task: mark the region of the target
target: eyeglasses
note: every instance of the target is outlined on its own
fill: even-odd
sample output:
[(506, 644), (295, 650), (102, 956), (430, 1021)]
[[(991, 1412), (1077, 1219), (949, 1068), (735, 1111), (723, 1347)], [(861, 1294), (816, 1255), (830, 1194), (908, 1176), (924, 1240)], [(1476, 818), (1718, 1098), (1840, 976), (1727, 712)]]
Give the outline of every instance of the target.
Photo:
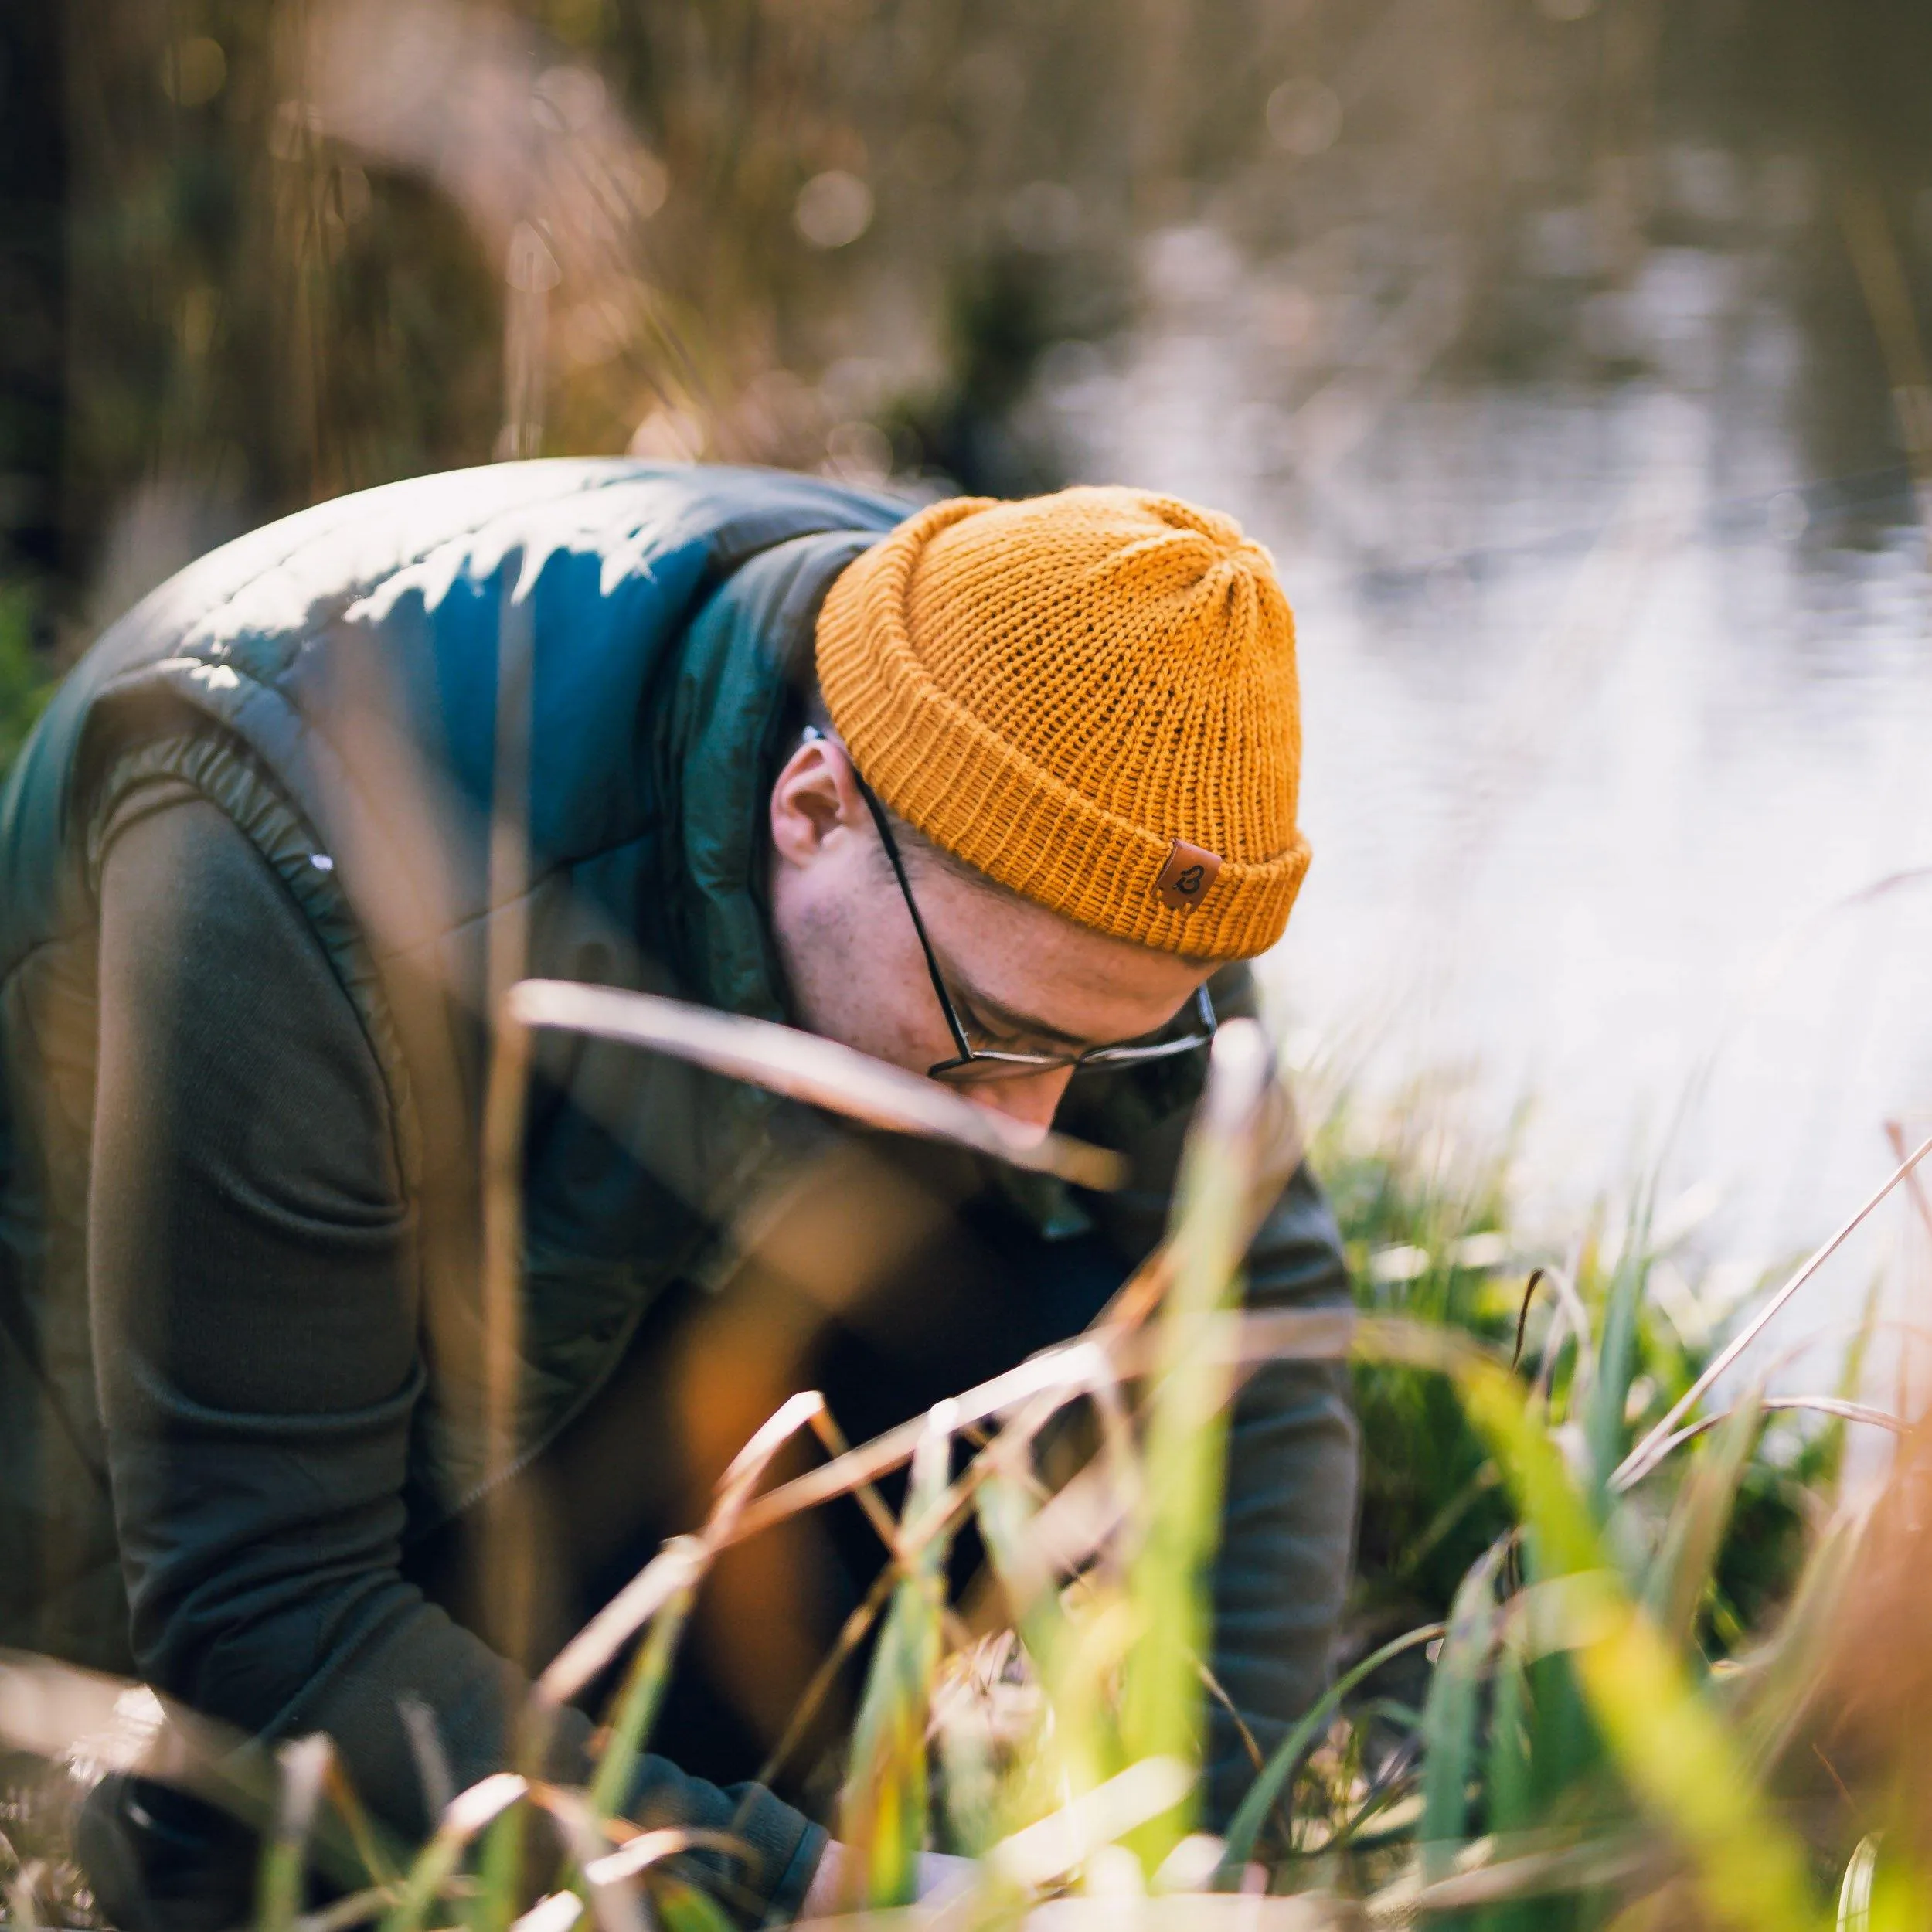
[[(972, 1044), (948, 988), (910, 886), (903, 861), (884, 808), (854, 767), (854, 782), (870, 811), (920, 946), (933, 987), (958, 1053), (928, 1067), (927, 1077), (957, 1085), (1025, 1077), (1065, 1069), (1077, 1071), (1144, 1064), (1196, 1051), (1209, 1043), (1216, 1030), (1217, 1019), (1205, 984), (1197, 989), (1194, 1005), (1195, 1027), (1183, 1035), (1097, 1046), (1066, 1054), (1015, 1053), (977, 1048)], [(821, 739), (825, 735), (808, 726), (808, 735)]]

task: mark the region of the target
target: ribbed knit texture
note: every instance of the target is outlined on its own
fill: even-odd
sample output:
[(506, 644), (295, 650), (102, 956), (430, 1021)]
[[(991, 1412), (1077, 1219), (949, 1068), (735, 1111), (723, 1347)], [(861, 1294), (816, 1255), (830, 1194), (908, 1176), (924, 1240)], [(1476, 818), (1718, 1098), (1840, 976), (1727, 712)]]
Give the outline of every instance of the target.
[[(1012, 889), (1085, 926), (1148, 946), (1219, 961), (1257, 954), (1281, 934), (1310, 856), (1296, 825), (1301, 736), (1293, 618), (1268, 555), (1230, 519), (1173, 498), (1121, 488), (1080, 488), (1022, 502), (952, 498), (917, 513), (846, 569), (827, 598), (817, 628), (818, 675), (829, 715), (866, 778), (889, 806), (941, 847)], [(1177, 838), (1218, 855), (1221, 869), (1191, 912), (1164, 905), (1155, 884)]]

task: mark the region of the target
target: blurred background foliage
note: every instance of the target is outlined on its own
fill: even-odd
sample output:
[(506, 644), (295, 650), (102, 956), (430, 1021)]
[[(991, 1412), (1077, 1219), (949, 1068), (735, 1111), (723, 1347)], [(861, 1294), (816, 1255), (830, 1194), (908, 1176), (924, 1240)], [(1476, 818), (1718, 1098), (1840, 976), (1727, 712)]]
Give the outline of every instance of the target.
[(42, 638), (101, 621), (191, 554), (253, 522), (335, 493), (496, 454), (638, 450), (784, 463), (1008, 493), (1053, 484), (1065, 465), (1030, 392), (1131, 325), (1146, 280), (1138, 244), (1155, 232), (1204, 220), (1284, 272), (1257, 287), (1281, 363), (1311, 391), (1350, 370), (1399, 383), (1406, 362), (1628, 381), (1646, 362), (1617, 305), (1654, 247), (1769, 231), (1783, 254), (1811, 255), (1807, 316), (1841, 372), (1814, 407), (1818, 473), (1838, 472), (1890, 440), (1889, 396), (1923, 379), (1903, 330), (1877, 382), (1868, 299), (1838, 233), (1845, 206), (1863, 211), (1869, 282), (1913, 269), (1932, 170), (1914, 80), (1932, 55), (1932, 15), (1896, 0), (76, 0), (9, 10), (0, 54), (5, 350), (0, 501), (7, 577), (30, 586)]

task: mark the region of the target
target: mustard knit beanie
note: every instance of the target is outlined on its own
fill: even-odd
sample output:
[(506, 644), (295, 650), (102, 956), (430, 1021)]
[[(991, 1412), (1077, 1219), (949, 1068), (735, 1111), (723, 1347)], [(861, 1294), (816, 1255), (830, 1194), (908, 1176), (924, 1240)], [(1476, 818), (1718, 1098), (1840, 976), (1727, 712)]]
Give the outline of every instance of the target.
[(847, 567), (832, 586), (817, 624), (817, 671), (829, 716), (862, 773), (886, 804), (946, 851), (1018, 893), (1090, 928), (1144, 945), (1219, 961), (1258, 954), (1281, 937), (1310, 856), (1296, 825), (1301, 736), (1293, 618), (1268, 555), (1229, 519), (1174, 498), (1122, 488), (1077, 488), (1027, 501), (953, 498), (920, 511)]

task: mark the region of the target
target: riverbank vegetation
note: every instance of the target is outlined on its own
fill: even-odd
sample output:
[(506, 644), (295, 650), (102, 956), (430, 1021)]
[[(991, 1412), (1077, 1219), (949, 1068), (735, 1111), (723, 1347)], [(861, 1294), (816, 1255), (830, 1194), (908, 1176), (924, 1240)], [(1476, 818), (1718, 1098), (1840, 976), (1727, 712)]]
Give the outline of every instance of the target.
[[(710, 1560), (740, 1538), (838, 1492), (866, 1495), (895, 1563), (841, 1648), (871, 1651), (838, 1802), (838, 1831), (859, 1849), (850, 1906), (910, 1904), (920, 1847), (934, 1844), (978, 1861), (974, 1923), (1018, 1923), (1037, 1901), (1151, 1896), (1160, 1923), (1194, 1924), (1210, 1890), (1265, 1891), (1257, 1923), (1297, 1927), (1441, 1918), (1482, 1927), (1817, 1926), (1835, 1886), (1910, 1901), (1918, 1873), (1879, 1867), (1872, 1839), (1898, 1794), (1841, 1777), (1818, 1694), (1835, 1667), (1833, 1632), (1865, 1556), (1859, 1513), (1837, 1496), (1845, 1430), (1885, 1422), (1842, 1394), (1771, 1395), (1747, 1347), (1732, 1376), (1710, 1380), (1720, 1349), (1747, 1341), (1764, 1298), (1714, 1306), (1675, 1257), (1702, 1328), (1647, 1291), (1672, 1235), (1643, 1205), (1555, 1257), (1519, 1253), (1503, 1157), (1458, 1164), (1389, 1116), (1335, 1113), (1316, 1138), (1359, 1286), (1354, 1323), (1235, 1313), (1240, 1232), (1291, 1151), (1264, 1131), (1265, 1052), (1247, 1028), (1231, 1029), (1194, 1133), (1171, 1236), (1089, 1337), (880, 1442), (851, 1451), (771, 1495), (765, 1471), (793, 1437), (839, 1439), (812, 1395), (787, 1403), (734, 1464), (699, 1534), (673, 1543), (537, 1682), (523, 1751), (539, 1750), (546, 1712), (628, 1651), (593, 1784), (571, 1792), (511, 1770), (456, 1798), (428, 1846), (406, 1852), (363, 1819), (322, 1740), (287, 1744), (271, 1760), (181, 1716), (174, 1774), (238, 1811), (264, 1835), (260, 1932), (379, 1923), (386, 1932), (447, 1924), (553, 1932), (581, 1917), (634, 1932), (648, 1911), (684, 1932), (723, 1923), (682, 1834), (635, 1832), (612, 1813), (626, 1766), (645, 1745)], [(1360, 1573), (1334, 1689), (1264, 1764), (1223, 1839), (1189, 1832), (1209, 1680), (1200, 1668), (1224, 1407), (1243, 1362), (1340, 1351), (1353, 1359), (1366, 1468)], [(0, 1733), (53, 1755), (126, 1721), (128, 1691), (15, 1659), (0, 1666)], [(62, 1808), (42, 1795), (12, 1805), (14, 1916), (84, 1916), (87, 1902), (32, 1834)], [(947, 1600), (946, 1552), (970, 1528), (984, 1543), (998, 1613)], [(1091, 1458), (1073, 1476), (1043, 1451), (1063, 1417), (1086, 1413)], [(870, 1485), (910, 1464), (896, 1520)], [(318, 1908), (301, 1872), (311, 1861), (335, 1899)]]

